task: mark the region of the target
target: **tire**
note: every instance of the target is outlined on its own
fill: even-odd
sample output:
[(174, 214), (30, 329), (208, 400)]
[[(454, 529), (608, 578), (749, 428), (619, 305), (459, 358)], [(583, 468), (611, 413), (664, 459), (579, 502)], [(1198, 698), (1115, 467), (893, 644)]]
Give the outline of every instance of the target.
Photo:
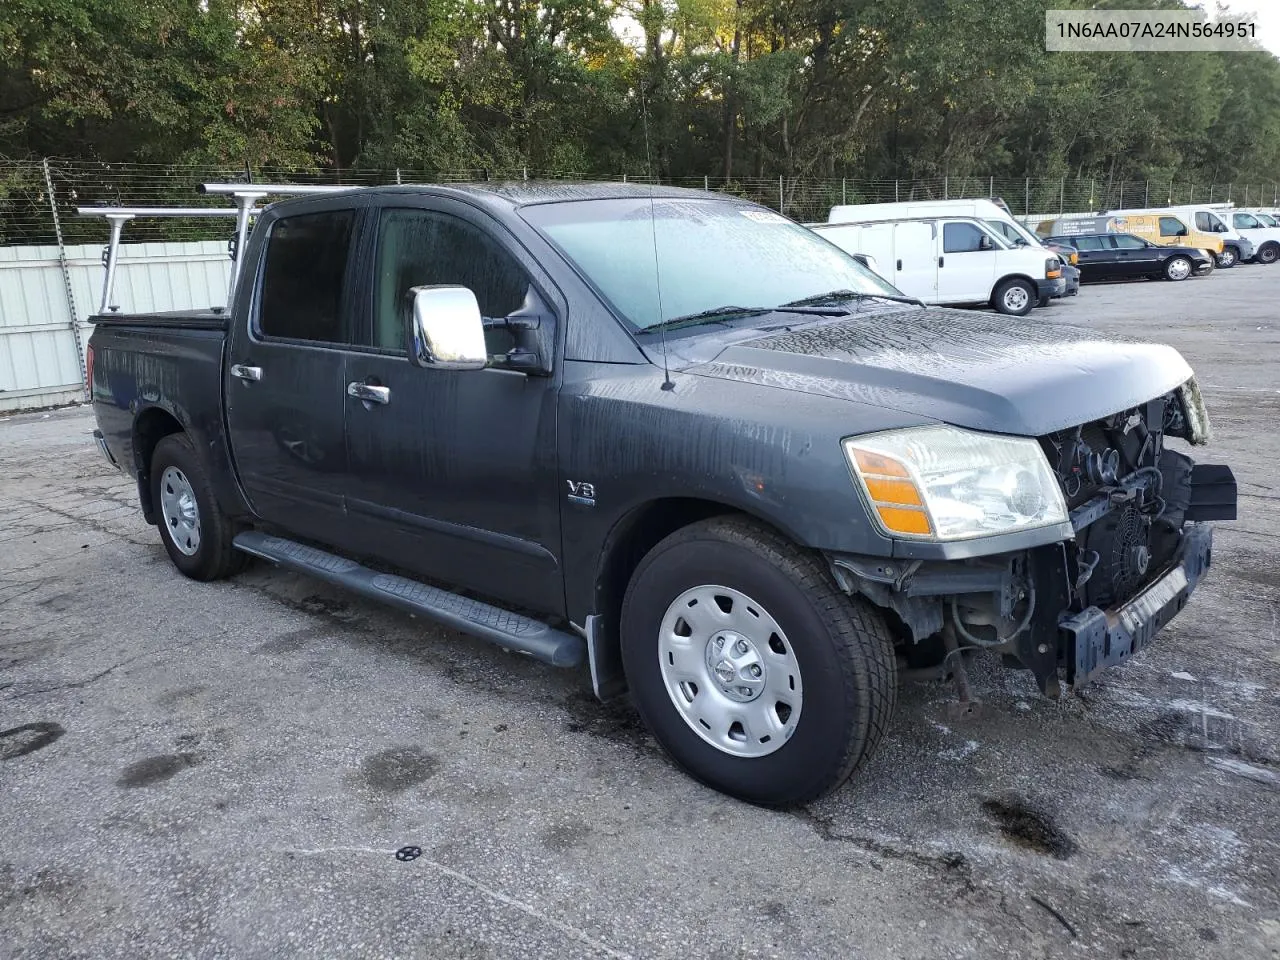
[(1257, 263), (1269, 265), (1276, 262), (1280, 257), (1280, 246), (1272, 242), (1268, 242), (1259, 249), (1256, 258)]
[(152, 497), (162, 541), (174, 566), (187, 577), (202, 581), (211, 581), (226, 577), (244, 565), (245, 555), (233, 548), (234, 526), (219, 507), (210, 482), (187, 434), (175, 433), (162, 438), (154, 450), (151, 463), (151, 481)]
[(1235, 266), (1239, 261), (1239, 256), (1238, 249), (1229, 245), (1224, 247), (1223, 251), (1215, 259), (1216, 266), (1221, 269), (1229, 269)]
[(1193, 265), (1190, 259), (1184, 256), (1172, 256), (1164, 263), (1163, 275), (1167, 280), (1176, 282), (1188, 279), (1193, 273)]
[[(655, 738), (673, 760), (696, 779), (731, 796), (763, 806), (784, 807), (807, 802), (838, 788), (872, 755), (891, 718), (897, 694), (897, 666), (891, 636), (881, 613), (864, 600), (843, 594), (820, 559), (794, 545), (770, 528), (744, 518), (718, 517), (683, 528), (659, 543), (638, 565), (624, 597), (621, 621), (622, 660), (636, 707)], [(755, 698), (742, 702), (752, 689), (738, 682), (756, 684)], [(709, 615), (693, 616), (700, 599)], [(731, 653), (716, 650), (727, 638)], [(683, 670), (676, 654), (686, 650)], [(763, 667), (752, 680), (746, 670)]]
[(1029, 281), (1020, 279), (1011, 279), (1003, 282), (997, 287), (992, 299), (992, 306), (999, 312), (1007, 315), (1018, 316), (1026, 316), (1038, 300), (1038, 293)]
[(1039, 299), (1037, 306), (1041, 308), (1046, 308), (1050, 305), (1051, 297), (1048, 296), (1044, 296)]

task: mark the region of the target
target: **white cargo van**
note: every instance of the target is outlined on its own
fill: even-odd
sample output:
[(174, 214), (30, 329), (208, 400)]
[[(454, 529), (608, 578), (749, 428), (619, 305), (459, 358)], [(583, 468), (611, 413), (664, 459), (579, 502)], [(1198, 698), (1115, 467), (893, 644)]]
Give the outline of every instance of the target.
[(1121, 216), (1127, 215), (1168, 213), (1190, 221), (1196, 229), (1202, 232), (1221, 235), (1224, 249), (1216, 255), (1216, 266), (1224, 269), (1232, 267), (1238, 262), (1252, 260), (1256, 253), (1254, 244), (1229, 224), (1222, 211), (1206, 205), (1182, 205), (1156, 208), (1126, 208), (1106, 211), (1106, 215)]
[(1232, 227), (1252, 242), (1255, 248), (1254, 261), (1264, 264), (1271, 264), (1280, 258), (1280, 227), (1275, 220), (1259, 212), (1236, 209), (1225, 209), (1220, 212), (1224, 218), (1229, 218)]
[(1066, 288), (1060, 258), (1039, 246), (1013, 246), (981, 219), (944, 216), (862, 222), (831, 222), (810, 227), (849, 253), (869, 255), (876, 261), (880, 275), (907, 294), (927, 303), (957, 305), (988, 304), (1000, 312), (1022, 317), (1040, 300), (1061, 295)]
[(980, 220), (1014, 246), (1023, 244), (1034, 247), (1042, 246), (1041, 240), (1032, 232), (1014, 219), (1006, 207), (992, 199), (969, 199), (908, 201), (902, 202), (834, 206), (830, 211), (828, 223), (839, 223), (938, 217), (960, 217)]

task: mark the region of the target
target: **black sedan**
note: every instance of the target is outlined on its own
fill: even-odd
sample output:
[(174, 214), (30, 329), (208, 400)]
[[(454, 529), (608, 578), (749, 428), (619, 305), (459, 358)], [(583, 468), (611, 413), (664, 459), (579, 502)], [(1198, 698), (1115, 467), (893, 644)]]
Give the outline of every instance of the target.
[(1213, 261), (1202, 251), (1194, 248), (1157, 245), (1135, 235), (1123, 233), (1100, 233), (1065, 237), (1050, 237), (1049, 242), (1068, 243), (1078, 251), (1078, 267), (1084, 280), (1142, 277), (1178, 281), (1210, 272), (1213, 268)]

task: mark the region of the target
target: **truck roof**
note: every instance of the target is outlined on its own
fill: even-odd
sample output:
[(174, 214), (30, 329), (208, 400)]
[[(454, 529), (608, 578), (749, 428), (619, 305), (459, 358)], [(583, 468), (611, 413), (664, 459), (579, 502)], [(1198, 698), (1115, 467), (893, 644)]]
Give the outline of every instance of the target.
[[(743, 198), (721, 193), (656, 184), (620, 182), (533, 181), (495, 181), (476, 183), (424, 184), (407, 184), (352, 188), (352, 192), (398, 195), (410, 194), (465, 195), (488, 205), (510, 209), (525, 205), (586, 200), (650, 198), (724, 199), (742, 202)], [(300, 196), (277, 201), (270, 206), (284, 209), (293, 204), (303, 202), (310, 197)]]

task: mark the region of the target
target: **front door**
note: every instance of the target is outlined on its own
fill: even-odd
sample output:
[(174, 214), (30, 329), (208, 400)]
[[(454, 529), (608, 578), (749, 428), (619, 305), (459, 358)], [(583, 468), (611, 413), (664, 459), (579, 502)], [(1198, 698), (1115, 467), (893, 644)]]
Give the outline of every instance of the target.
[[(938, 259), (938, 300), (942, 303), (981, 303), (990, 299), (995, 278), (997, 251), (993, 248), (994, 240), (975, 223), (968, 221), (949, 221), (942, 223), (942, 254)], [(987, 242), (987, 249), (983, 249), (983, 239)]]
[(1141, 276), (1158, 271), (1160, 259), (1158, 247), (1150, 246), (1140, 238), (1126, 234), (1119, 234), (1109, 237), (1117, 259), (1117, 274), (1123, 276)]
[(369, 351), (350, 356), (346, 376), (349, 384), (379, 386), (386, 403), (346, 398), (348, 476), (346, 502), (349, 520), (367, 541), (356, 547), (420, 574), (546, 613), (563, 611), (563, 587), (559, 567), (559, 486), (556, 463), (556, 378), (506, 370), (457, 371), (422, 369), (409, 362), (407, 292), (417, 285), (458, 284), (473, 290), (485, 318), (491, 356), (513, 346), (501, 320), (522, 307), (533, 283), (544, 304), (558, 303), (558, 293), (493, 222), (466, 205), (443, 198), (404, 198), (405, 207), (383, 208), (373, 229), (373, 287), (365, 307)]
[(343, 487), (347, 461), (344, 439), (346, 349), (356, 341), (357, 318), (348, 295), (352, 241), (358, 213), (354, 208), (334, 208), (334, 199), (310, 204), (305, 212), (271, 222), (258, 289), (244, 329), (233, 330), (229, 337), (225, 391), (229, 432), (237, 471), (250, 504), (262, 519), (321, 540), (340, 526), (343, 512)]

